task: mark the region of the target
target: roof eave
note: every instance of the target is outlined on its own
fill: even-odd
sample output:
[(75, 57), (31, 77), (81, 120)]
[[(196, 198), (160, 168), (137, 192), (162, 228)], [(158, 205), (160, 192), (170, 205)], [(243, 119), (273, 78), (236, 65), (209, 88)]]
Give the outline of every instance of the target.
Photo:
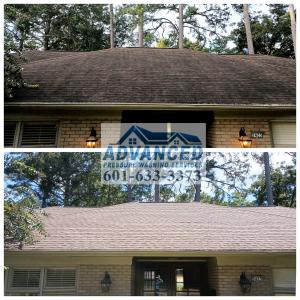
[(150, 255), (150, 256), (161, 255), (167, 254), (168, 255), (180, 256), (180, 254), (191, 256), (207, 256), (230, 255), (287, 255), (296, 254), (296, 249), (281, 249), (283, 250), (276, 249), (272, 250), (268, 249), (262, 249), (260, 250), (239, 250), (241, 251), (234, 250), (214, 251), (210, 250), (206, 251), (179, 250), (160, 250), (162, 251), (156, 250), (151, 251), (147, 250), (124, 250), (120, 251), (98, 250), (78, 250), (74, 251), (70, 250), (5, 250), (5, 253), (10, 254), (33, 255), (41, 255), (45, 254), (50, 255), (64, 255), (89, 256), (134, 256), (141, 255), (145, 256)]
[(8, 108), (30, 107), (39, 108), (55, 108), (78, 109), (78, 108), (85, 109), (97, 108), (114, 110), (116, 109), (120, 110), (129, 109), (170, 109), (174, 110), (183, 109), (194, 109), (196, 108), (206, 110), (215, 110), (213, 111), (222, 110), (244, 110), (248, 109), (255, 110), (288, 110), (292, 111), (296, 110), (296, 105), (262, 104), (258, 104), (244, 105), (234, 104), (230, 105), (226, 104), (205, 104), (192, 103), (188, 104), (170, 103), (120, 103), (122, 102), (114, 103), (91, 103), (87, 102), (83, 103), (78, 103), (74, 102), (70, 103), (61, 102), (57, 103), (49, 102), (15, 102), (9, 103), (6, 100), (4, 106)]

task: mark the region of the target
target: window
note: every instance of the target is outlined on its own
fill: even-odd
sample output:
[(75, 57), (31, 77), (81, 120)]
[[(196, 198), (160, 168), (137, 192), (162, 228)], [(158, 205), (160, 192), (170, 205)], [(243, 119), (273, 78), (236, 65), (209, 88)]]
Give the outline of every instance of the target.
[(74, 269), (47, 269), (46, 272), (46, 282), (45, 287), (56, 288), (61, 288), (66, 287), (70, 288), (71, 287), (75, 287), (76, 283), (76, 270)]
[(137, 143), (137, 139), (135, 138), (129, 138), (129, 145), (136, 145)]
[(17, 122), (5, 122), (4, 127), (4, 147), (12, 147), (14, 146), (15, 136), (16, 129), (17, 125)]
[(156, 278), (157, 276), (161, 276), (159, 271), (155, 270), (145, 270), (144, 273), (144, 284), (143, 291), (144, 291), (143, 295), (146, 296), (156, 296), (156, 294), (159, 294), (159, 296), (167, 296), (168, 292), (166, 286), (165, 277), (163, 276), (165, 278), (160, 277), (161, 282), (157, 287), (156, 282)]
[(199, 282), (194, 282), (193, 278), (193, 272), (190, 271), (184, 272), (184, 269), (176, 269), (176, 295), (179, 296), (200, 296)]
[(20, 144), (21, 147), (56, 147), (57, 128), (56, 124), (40, 124), (28, 123), (24, 123), (22, 128), (22, 132)]
[(12, 287), (15, 288), (23, 288), (27, 289), (28, 288), (39, 288), (40, 284), (40, 269), (31, 270), (23, 269), (15, 269), (13, 270)]
[(77, 272), (75, 268), (47, 268), (27, 269), (23, 269), (10, 269), (9, 276), (9, 281), (8, 288), (5, 294), (15, 296), (20, 295), (55, 295), (59, 296), (76, 295)]
[(22, 122), (5, 122), (4, 129), (4, 146), (7, 147), (57, 147), (57, 139), (58, 127), (56, 123)]
[(175, 140), (174, 141), (174, 145), (179, 145), (179, 140), (177, 139)]
[(179, 292), (183, 290), (184, 288), (184, 280), (183, 269), (176, 269), (176, 291)]

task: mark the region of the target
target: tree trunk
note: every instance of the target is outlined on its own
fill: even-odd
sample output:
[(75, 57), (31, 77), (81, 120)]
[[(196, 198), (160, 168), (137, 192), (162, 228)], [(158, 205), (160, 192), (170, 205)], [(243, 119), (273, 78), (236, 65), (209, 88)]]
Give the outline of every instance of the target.
[(179, 4), (179, 39), (178, 43), (179, 49), (183, 49), (183, 40), (184, 38), (183, 33), (184, 29), (182, 28), (184, 28), (183, 19), (183, 10), (184, 6), (183, 4)]
[(139, 39), (139, 47), (144, 47), (144, 14), (142, 11), (139, 15), (138, 29)]
[(127, 194), (127, 200), (128, 202), (132, 202), (133, 201), (132, 186), (133, 185), (129, 184), (127, 186), (128, 191)]
[(268, 152), (264, 152), (263, 156), (264, 160), (265, 175), (266, 193), (267, 200), (268, 206), (273, 206), (273, 195), (271, 177), (271, 173), (270, 169), (269, 156)]
[(200, 202), (201, 189), (201, 185), (202, 184), (199, 183), (195, 184), (195, 191), (194, 202)]
[(293, 42), (295, 57), (296, 55), (296, 22), (294, 6), (295, 5), (291, 4), (289, 6), (289, 11), (291, 23), (291, 29)]
[(155, 184), (154, 188), (155, 192), (155, 198), (154, 196), (155, 202), (160, 202), (160, 188), (159, 184)]
[(46, 196), (43, 196), (42, 201), (42, 208), (46, 208), (47, 206), (47, 200)]
[(46, 25), (45, 23), (44, 38), (44, 44), (43, 46), (44, 50), (49, 50), (49, 44), (50, 32), (51, 20), (49, 19), (45, 21)]
[(292, 195), (289, 207), (293, 207), (295, 201), (296, 195), (296, 189), (294, 189)]
[(113, 4), (111, 4), (109, 5), (110, 9), (110, 44), (111, 48), (114, 48), (114, 19)]
[(253, 40), (251, 30), (250, 20), (249, 13), (248, 4), (243, 4), (243, 9), (244, 21), (245, 29), (247, 40), (247, 45), (249, 54), (252, 55), (254, 54)]

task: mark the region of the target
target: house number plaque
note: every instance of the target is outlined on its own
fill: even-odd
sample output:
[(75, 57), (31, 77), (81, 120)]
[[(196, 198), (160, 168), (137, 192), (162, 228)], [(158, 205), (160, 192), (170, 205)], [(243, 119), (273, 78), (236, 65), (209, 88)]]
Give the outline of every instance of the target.
[(264, 135), (264, 132), (262, 131), (251, 131), (251, 138), (260, 139), (262, 139)]

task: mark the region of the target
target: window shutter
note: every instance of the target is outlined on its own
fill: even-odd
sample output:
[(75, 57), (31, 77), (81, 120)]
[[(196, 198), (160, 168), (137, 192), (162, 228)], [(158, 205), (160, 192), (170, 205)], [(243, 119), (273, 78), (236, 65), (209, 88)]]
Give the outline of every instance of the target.
[(76, 270), (72, 269), (49, 269), (47, 270), (46, 281), (46, 287), (71, 287), (75, 287), (76, 283)]
[(4, 147), (13, 147), (14, 143), (15, 134), (16, 128), (16, 122), (5, 122), (4, 127)]
[(43, 147), (45, 146), (49, 147), (53, 146), (54, 147), (56, 146), (56, 142), (57, 128), (56, 124), (28, 124), (24, 123), (23, 128), (21, 144), (22, 147), (39, 147), (37, 146)]
[(40, 284), (40, 270), (27, 270), (15, 269), (13, 273), (12, 287), (19, 288), (38, 288)]

